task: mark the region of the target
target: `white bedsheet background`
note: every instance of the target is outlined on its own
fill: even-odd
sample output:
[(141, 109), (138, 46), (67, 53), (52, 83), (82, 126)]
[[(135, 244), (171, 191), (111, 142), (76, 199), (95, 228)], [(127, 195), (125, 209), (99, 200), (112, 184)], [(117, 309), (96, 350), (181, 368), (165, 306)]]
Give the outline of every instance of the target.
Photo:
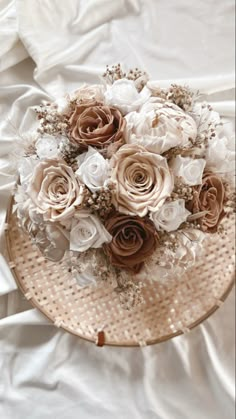
[[(35, 120), (31, 107), (43, 99), (57, 96), (76, 87), (83, 82), (97, 82), (106, 64), (121, 62), (130, 67), (138, 66), (147, 70), (153, 80), (161, 80), (162, 86), (169, 80), (181, 79), (211, 96), (207, 97), (229, 122), (233, 115), (234, 59), (233, 53), (234, 35), (234, 1), (196, 0), (24, 0), (14, 1), (0, 0), (0, 225), (1, 233), (0, 252), (4, 252), (3, 230), (5, 213), (11, 187), (14, 181), (14, 166), (9, 154), (20, 135), (29, 130)], [(16, 285), (4, 260), (0, 258), (0, 417), (4, 419), (48, 419), (53, 415), (59, 419), (111, 419), (234, 419), (234, 292), (230, 296), (226, 303), (206, 322), (190, 333), (165, 343), (140, 349), (98, 348), (91, 344), (56, 329), (36, 310), (32, 309), (16, 289)]]

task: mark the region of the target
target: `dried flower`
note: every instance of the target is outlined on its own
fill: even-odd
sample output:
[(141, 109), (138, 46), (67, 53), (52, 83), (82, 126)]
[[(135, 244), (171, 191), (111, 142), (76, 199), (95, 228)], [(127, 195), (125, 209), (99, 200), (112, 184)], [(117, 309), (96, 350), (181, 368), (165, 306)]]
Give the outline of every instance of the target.
[(172, 84), (170, 88), (168, 89), (166, 97), (167, 100), (172, 102), (182, 109), (186, 112), (189, 112), (192, 108), (194, 102), (195, 94), (187, 86), (183, 86), (175, 84)]
[(37, 114), (40, 122), (40, 126), (37, 131), (41, 134), (45, 134), (46, 133), (50, 135), (66, 135), (68, 131), (69, 125), (68, 118), (68, 114), (62, 114), (57, 110), (57, 106), (49, 103), (45, 105), (42, 104), (34, 109)]
[(144, 286), (142, 282), (134, 283), (131, 279), (126, 277), (124, 279), (124, 275), (122, 275), (120, 271), (117, 271), (117, 282), (118, 286), (115, 289), (119, 296), (119, 300), (121, 305), (123, 309), (129, 310), (135, 307), (144, 303), (144, 299), (142, 293), (142, 289)]
[(112, 197), (115, 186), (113, 183), (107, 183), (106, 186), (102, 187), (99, 191), (91, 193), (87, 188), (85, 189), (84, 196), (83, 206), (93, 212), (98, 212), (99, 216), (102, 218), (104, 218), (108, 216), (110, 212), (114, 210), (114, 207), (112, 203)]
[(102, 76), (105, 80), (107, 84), (112, 84), (116, 81), (121, 79), (125, 79), (129, 80), (134, 81), (135, 85), (135, 86), (139, 92), (141, 91), (146, 84), (149, 78), (148, 75), (145, 71), (139, 70), (138, 68), (132, 69), (130, 69), (127, 73), (123, 71), (120, 64), (119, 64), (109, 67), (107, 64), (106, 69), (106, 70)]

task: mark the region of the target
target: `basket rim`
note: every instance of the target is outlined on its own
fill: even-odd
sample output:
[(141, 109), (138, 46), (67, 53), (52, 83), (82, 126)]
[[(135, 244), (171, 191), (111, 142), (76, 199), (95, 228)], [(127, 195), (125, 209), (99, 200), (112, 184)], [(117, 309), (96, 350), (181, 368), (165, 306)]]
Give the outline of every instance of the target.
[[(206, 320), (214, 313), (218, 310), (222, 303), (224, 303), (233, 288), (235, 284), (235, 274), (234, 274), (230, 283), (224, 293), (217, 299), (220, 303), (220, 304), (216, 304), (202, 316), (194, 322), (190, 324), (187, 328), (188, 332), (192, 330), (198, 326)], [(68, 332), (72, 335), (76, 336), (88, 342), (96, 343), (96, 335), (94, 335), (94, 339), (86, 336), (82, 334), (75, 332), (69, 328), (64, 325), (55, 326), (54, 322), (54, 318), (40, 305), (34, 297), (28, 299), (28, 300), (32, 306), (40, 311), (47, 319), (51, 321), (53, 326)], [(165, 342), (173, 338), (184, 334), (185, 332), (181, 330), (176, 330), (178, 331), (162, 336), (161, 338), (147, 339), (144, 346), (148, 346), (156, 344)], [(129, 348), (139, 347), (142, 345), (138, 342), (134, 342), (130, 343), (120, 342), (120, 343), (109, 341), (107, 343), (105, 338), (104, 346), (118, 347)], [(24, 296), (28, 291), (21, 282), (16, 272), (17, 268), (14, 266), (10, 268), (18, 287)], [(12, 256), (9, 235), (9, 228), (5, 232), (5, 239), (6, 245), (7, 255), (9, 259), (8, 262), (14, 262), (11, 257)], [(12, 205), (14, 198), (12, 197), (9, 204), (7, 211), (5, 220), (6, 224), (10, 224), (8, 223), (11, 213)], [(104, 331), (105, 334), (105, 328)]]

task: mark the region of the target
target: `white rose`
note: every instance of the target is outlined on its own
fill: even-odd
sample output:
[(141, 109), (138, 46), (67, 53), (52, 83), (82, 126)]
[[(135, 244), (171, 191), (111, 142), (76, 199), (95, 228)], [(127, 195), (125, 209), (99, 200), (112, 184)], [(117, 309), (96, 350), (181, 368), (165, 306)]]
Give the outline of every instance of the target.
[(37, 156), (41, 159), (52, 158), (56, 158), (60, 155), (58, 147), (59, 147), (59, 143), (58, 139), (53, 136), (47, 135), (45, 135), (37, 140), (36, 144), (35, 144)]
[(189, 157), (182, 157), (178, 155), (178, 156), (171, 160), (171, 162), (170, 166), (174, 175), (182, 178), (183, 183), (184, 183), (190, 186), (197, 185), (202, 183), (202, 177), (206, 162), (204, 159), (193, 159)]
[(197, 135), (197, 129), (196, 124), (192, 117), (183, 111), (179, 107), (174, 104), (165, 102), (156, 98), (150, 98), (141, 108), (139, 113), (133, 112), (125, 116), (127, 123), (125, 134), (127, 144), (128, 143), (137, 143), (145, 147), (149, 151), (160, 154), (176, 146), (188, 146), (190, 138), (194, 141)]
[(97, 248), (101, 247), (103, 243), (110, 242), (112, 239), (112, 237), (105, 228), (97, 216), (92, 214), (85, 210), (82, 210), (77, 213), (72, 221), (70, 236), (70, 250), (81, 252), (85, 251), (92, 247), (93, 248)]
[(125, 79), (121, 79), (114, 82), (111, 86), (107, 86), (107, 90), (105, 93), (105, 100), (107, 105), (113, 106), (119, 109), (124, 115), (130, 112), (139, 110), (142, 105), (147, 101), (150, 96), (150, 92), (148, 88), (144, 87), (140, 93), (138, 91), (135, 86), (135, 83), (131, 80)]
[(229, 175), (233, 175), (235, 168), (235, 139), (233, 135), (229, 138), (225, 137), (220, 138), (217, 136), (208, 142), (208, 147), (206, 151), (206, 168), (210, 170), (215, 171), (222, 173), (229, 173)]
[(183, 199), (179, 199), (179, 200), (167, 202), (163, 204), (163, 205), (158, 211), (151, 213), (150, 217), (154, 224), (157, 229), (158, 230), (162, 229), (168, 232), (172, 231), (177, 230), (180, 225), (184, 222), (191, 213), (185, 208), (185, 202)]
[(79, 179), (93, 192), (100, 190), (104, 185), (108, 177), (109, 165), (108, 161), (104, 158), (101, 154), (91, 147), (89, 147), (87, 152), (80, 155), (77, 159), (79, 166), (78, 170), (75, 172)]

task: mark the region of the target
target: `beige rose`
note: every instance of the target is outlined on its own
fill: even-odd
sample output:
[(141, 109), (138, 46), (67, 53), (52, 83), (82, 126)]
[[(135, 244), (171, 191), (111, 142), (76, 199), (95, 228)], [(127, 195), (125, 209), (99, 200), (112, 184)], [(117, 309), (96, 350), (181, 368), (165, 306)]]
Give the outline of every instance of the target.
[(116, 187), (113, 197), (113, 203), (119, 212), (131, 215), (138, 215), (142, 217), (146, 215), (148, 211), (157, 211), (171, 193), (173, 189), (173, 178), (165, 158), (157, 154), (146, 151), (142, 146), (131, 144), (122, 146), (116, 153), (111, 160), (111, 165), (112, 169), (111, 176), (111, 180), (115, 183)]
[(113, 151), (120, 147), (124, 141), (123, 138), (123, 134), (126, 123), (119, 110), (114, 108), (94, 103), (93, 106), (90, 102), (89, 104), (82, 104), (77, 106), (70, 119), (71, 128), (70, 133), (70, 141), (74, 144), (79, 146), (81, 150), (87, 151), (88, 146), (93, 146), (99, 149), (105, 150), (109, 146), (113, 145)]
[(83, 187), (76, 178), (72, 169), (62, 160), (46, 160), (41, 162), (35, 167), (32, 178), (28, 186), (27, 192), (35, 205), (38, 212), (43, 214), (45, 220), (56, 221), (64, 221), (72, 217), (76, 209), (81, 205), (83, 198)]
[(223, 209), (225, 198), (225, 189), (223, 184), (221, 180), (218, 176), (213, 173), (205, 173), (203, 177), (202, 184), (193, 188), (193, 199), (187, 203), (187, 209), (191, 211), (194, 214), (198, 214), (202, 216), (198, 219), (201, 229), (209, 233), (215, 233), (220, 222), (225, 214)]

